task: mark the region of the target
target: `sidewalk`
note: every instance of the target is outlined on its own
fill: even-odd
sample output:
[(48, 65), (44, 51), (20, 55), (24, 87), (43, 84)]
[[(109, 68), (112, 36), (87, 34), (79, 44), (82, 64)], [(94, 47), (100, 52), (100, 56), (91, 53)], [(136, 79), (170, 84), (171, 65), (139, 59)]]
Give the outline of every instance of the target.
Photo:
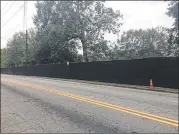
[(3, 87), (1, 87), (1, 133), (33, 133), (38, 133), (38, 131), (31, 126), (33, 125), (31, 125), (23, 118), (18, 113), (13, 110), (13, 106), (15, 106), (17, 104), (23, 104), (24, 100), (25, 99), (21, 99), (15, 96), (11, 95), (11, 93), (7, 92), (5, 88)]

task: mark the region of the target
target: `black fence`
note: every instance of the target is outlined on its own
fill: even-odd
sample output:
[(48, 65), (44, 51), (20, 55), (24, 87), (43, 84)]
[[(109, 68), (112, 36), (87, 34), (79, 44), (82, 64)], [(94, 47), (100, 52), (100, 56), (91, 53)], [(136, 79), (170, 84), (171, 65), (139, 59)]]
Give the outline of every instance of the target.
[(54, 77), (61, 78), (66, 78), (86, 80), (90, 80), (106, 82), (112, 82), (116, 83), (125, 84), (140, 85), (149, 86), (149, 80), (152, 79), (153, 81), (154, 86), (161, 87), (174, 88), (179, 89), (179, 57), (172, 57), (168, 58), (151, 58), (141, 59), (127, 60), (105, 61), (74, 63), (70, 63), (69, 66), (65, 64), (38, 65), (34, 66), (23, 67), (5, 68), (1, 69), (1, 73), (8, 74), (39, 76)]
[(7, 68), (3, 68), (1, 69), (1, 73), (6, 74), (22, 75), (37, 76), (51, 77), (62, 78), (67, 78), (68, 76), (68, 66), (65, 64), (50, 64), (48, 65), (38, 65), (34, 66), (20, 67)]

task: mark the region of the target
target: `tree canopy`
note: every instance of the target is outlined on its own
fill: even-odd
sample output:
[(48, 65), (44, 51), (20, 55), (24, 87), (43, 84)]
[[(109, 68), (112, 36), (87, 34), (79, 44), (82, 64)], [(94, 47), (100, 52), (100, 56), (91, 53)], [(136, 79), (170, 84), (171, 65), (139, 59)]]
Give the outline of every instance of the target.
[(170, 2), (168, 6), (169, 6), (168, 9), (168, 11), (166, 13), (168, 16), (174, 18), (174, 23), (172, 24), (176, 27), (178, 27), (178, 17), (179, 13), (178, 15), (179, 10), (178, 12), (179, 2), (175, 0), (174, 0)]
[(170, 32), (173, 37), (170, 42), (173, 44), (175, 44), (177, 46), (176, 51), (176, 55), (179, 55), (179, 40), (178, 25), (178, 14), (179, 16), (178, 11), (179, 13), (178, 9), (179, 5), (179, 1), (173, 0), (174, 1), (170, 1), (169, 5), (168, 10), (166, 13), (168, 16), (173, 18), (174, 20), (173, 27), (171, 30), (170, 28)]
[(59, 58), (58, 53), (60, 48), (60, 52), (69, 52), (68, 56), (68, 60), (71, 61), (70, 57), (74, 52), (75, 54), (78, 49), (82, 48), (83, 52), (83, 57), (84, 61), (87, 61), (97, 59), (93, 57), (99, 54), (101, 58), (105, 54), (104, 49), (107, 41), (104, 40), (104, 32), (111, 32), (115, 34), (120, 31), (121, 22), (122, 14), (118, 11), (114, 12), (112, 8), (108, 8), (104, 6), (104, 2), (102, 1), (45, 1), (43, 2), (37, 2), (36, 6), (37, 10), (37, 14), (34, 17), (34, 23), (36, 26), (38, 31), (37, 34), (38, 34), (37, 38), (39, 42), (39, 45), (43, 51), (45, 56), (50, 57), (52, 53), (57, 55), (53, 57)]
[[(32, 65), (35, 64), (48, 64), (72, 62), (91, 61), (108, 60), (131, 59), (135, 58), (158, 57), (179, 56), (178, 31), (178, 1), (170, 1), (166, 14), (170, 17), (174, 18), (173, 28), (155, 27), (157, 28), (143, 29), (135, 30), (131, 29), (123, 33), (117, 43), (105, 40), (104, 34), (109, 33), (117, 34), (120, 32), (122, 23), (121, 22), (123, 17), (119, 10), (115, 11), (111, 8), (105, 6), (105, 1), (37, 1), (36, 6), (36, 12), (33, 18), (33, 21), (35, 25), (35, 29), (28, 29), (27, 35), (28, 53), (27, 51), (28, 60), (28, 64)], [(1, 49), (1, 66), (21, 66), (25, 64), (26, 56), (25, 33), (20, 31), (14, 34), (7, 44), (7, 49)]]
[(8, 49), (5, 48), (1, 49), (1, 66), (2, 68), (7, 67), (7, 60), (6, 53), (7, 55), (7, 50)]
[(118, 53), (119, 56), (126, 58), (131, 58), (129, 59), (136, 58), (157, 57), (175, 56), (176, 52), (176, 48), (177, 48), (176, 44), (171, 43), (169, 42), (173, 40), (171, 39), (170, 39), (172, 35), (169, 33), (169, 29), (167, 29), (163, 27), (156, 27), (158, 28), (154, 28), (145, 30), (139, 29), (141, 30), (130, 30), (126, 32), (123, 33), (120, 40), (118, 42), (118, 49), (115, 49)]
[[(7, 51), (6, 55), (7, 65), (10, 66), (21, 66), (25, 64), (26, 58), (26, 46), (25, 37), (26, 37), (25, 33), (20, 31), (20, 32), (15, 33), (12, 38), (12, 39), (9, 40), (7, 44)], [(36, 38), (36, 33), (34, 29), (29, 29), (28, 32), (28, 63), (34, 64), (33, 63), (35, 62), (35, 57), (36, 51), (38, 47), (37, 45), (36, 47), (36, 43), (35, 36)]]

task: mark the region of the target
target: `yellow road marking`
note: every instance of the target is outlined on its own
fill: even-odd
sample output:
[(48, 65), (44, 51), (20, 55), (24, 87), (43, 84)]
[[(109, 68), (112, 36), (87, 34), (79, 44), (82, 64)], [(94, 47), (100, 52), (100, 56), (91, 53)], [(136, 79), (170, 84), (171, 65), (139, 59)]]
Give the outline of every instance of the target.
[(115, 105), (99, 101), (88, 98), (87, 98), (80, 96), (68, 93), (61, 92), (56, 90), (42, 87), (35, 85), (25, 83), (16, 81), (15, 80), (7, 79), (9, 80), (5, 79), (2, 79), (2, 81), (3, 81), (11, 83), (16, 84), (27, 87), (32, 88), (38, 90), (48, 91), (48, 92), (57, 94), (63, 96), (71, 98), (82, 101), (101, 106), (115, 110), (122, 111), (120, 112), (125, 112), (131, 114), (141, 117), (156, 121), (170, 125), (175, 126), (179, 126), (179, 122), (176, 120), (171, 119), (155, 115), (139, 111), (138, 111), (131, 109)]

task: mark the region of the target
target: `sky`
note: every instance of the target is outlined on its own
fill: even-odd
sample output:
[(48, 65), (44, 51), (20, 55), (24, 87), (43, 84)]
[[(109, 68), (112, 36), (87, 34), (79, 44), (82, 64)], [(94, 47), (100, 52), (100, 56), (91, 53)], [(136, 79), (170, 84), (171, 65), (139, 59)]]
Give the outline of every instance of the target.
[[(113, 8), (115, 11), (118, 10), (123, 14), (123, 18), (122, 22), (124, 23), (121, 28), (121, 33), (130, 29), (145, 29), (160, 26), (171, 28), (174, 21), (173, 19), (169, 17), (165, 14), (167, 10), (168, 4), (168, 2), (160, 1), (108, 1), (104, 4), (109, 7)], [(5, 48), (8, 40), (12, 37), (15, 32), (22, 31), (24, 30), (23, 20), (24, 14), (23, 1), (1, 1), (1, 48)], [(33, 23), (32, 18), (36, 11), (35, 5), (36, 1), (28, 1), (27, 4), (27, 28), (33, 28), (35, 27)], [(111, 41), (115, 41), (117, 38), (117, 36), (112, 34), (106, 34), (104, 38)], [(17, 12), (17, 13), (13, 18), (12, 16)]]

